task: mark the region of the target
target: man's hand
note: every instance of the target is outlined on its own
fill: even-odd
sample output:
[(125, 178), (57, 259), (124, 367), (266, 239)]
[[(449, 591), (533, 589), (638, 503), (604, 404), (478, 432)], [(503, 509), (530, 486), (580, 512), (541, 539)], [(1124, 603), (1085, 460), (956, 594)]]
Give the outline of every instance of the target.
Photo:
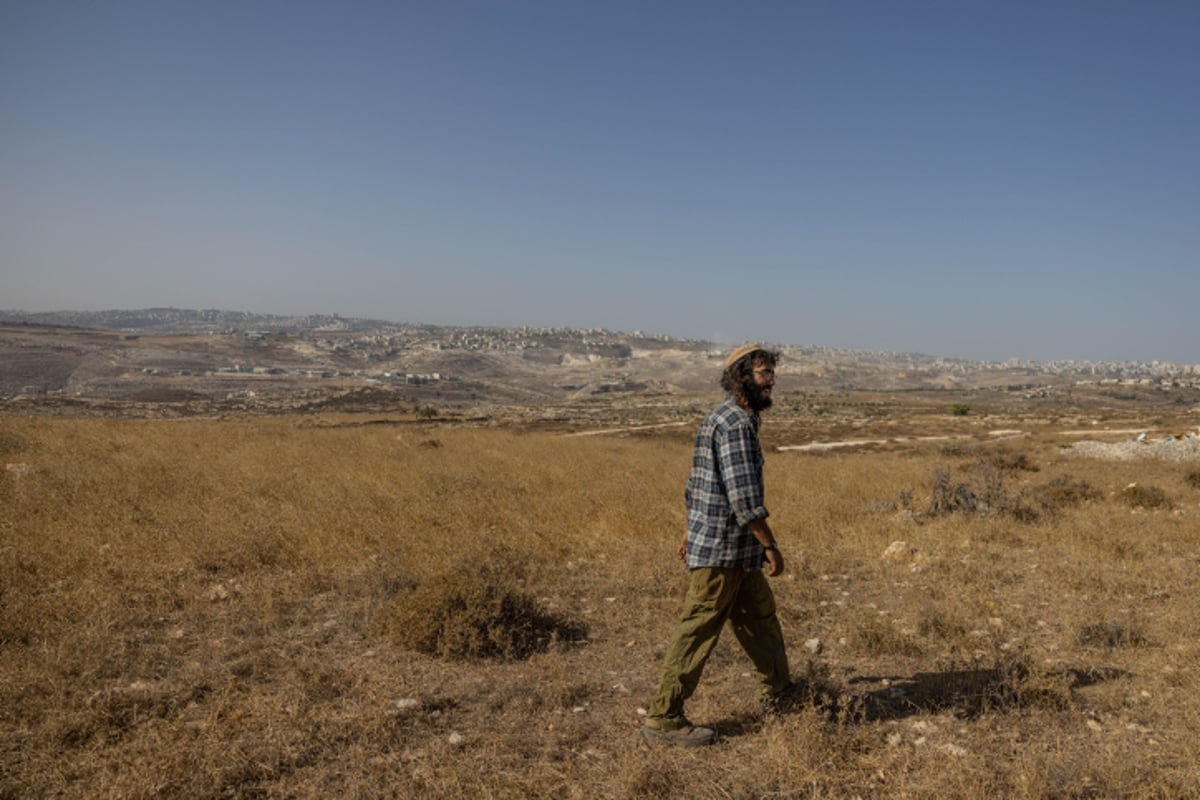
[(784, 569), (784, 561), (780, 552), (776, 547), (765, 551), (765, 555), (767, 562), (765, 570), (768, 577), (775, 577), (783, 573)]
[(681, 561), (686, 563), (687, 549), (687, 535), (684, 534), (677, 550), (677, 554)]
[[(764, 554), (767, 561), (766, 574), (770, 577), (776, 577), (784, 572), (784, 561), (782, 555), (776, 546), (777, 541), (766, 519), (760, 518), (747, 523), (751, 533), (764, 548)], [(766, 549), (769, 545), (771, 549)]]

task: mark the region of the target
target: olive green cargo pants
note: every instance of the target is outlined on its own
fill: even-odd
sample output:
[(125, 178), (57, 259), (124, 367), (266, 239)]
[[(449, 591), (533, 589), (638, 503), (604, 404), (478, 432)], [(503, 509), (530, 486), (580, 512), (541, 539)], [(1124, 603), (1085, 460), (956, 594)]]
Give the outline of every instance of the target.
[(753, 663), (759, 686), (760, 699), (782, 692), (790, 683), (789, 667), (782, 633), (776, 614), (773, 594), (763, 571), (708, 567), (691, 569), (690, 581), (682, 613), (672, 641), (665, 656), (660, 687), (649, 708), (646, 725), (661, 730), (673, 730), (688, 724), (682, 707), (698, 686), (703, 669), (724, 625), (728, 620), (736, 638)]

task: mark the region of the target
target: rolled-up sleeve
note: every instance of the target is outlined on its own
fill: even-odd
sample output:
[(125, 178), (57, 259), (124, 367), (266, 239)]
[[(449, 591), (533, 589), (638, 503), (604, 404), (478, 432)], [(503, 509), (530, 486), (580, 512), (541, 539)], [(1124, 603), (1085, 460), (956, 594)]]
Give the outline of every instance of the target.
[(764, 504), (764, 489), (762, 475), (763, 458), (756, 433), (750, 424), (741, 424), (728, 427), (717, 443), (716, 452), (729, 506), (739, 525), (744, 526), (753, 520), (765, 518), (770, 515)]

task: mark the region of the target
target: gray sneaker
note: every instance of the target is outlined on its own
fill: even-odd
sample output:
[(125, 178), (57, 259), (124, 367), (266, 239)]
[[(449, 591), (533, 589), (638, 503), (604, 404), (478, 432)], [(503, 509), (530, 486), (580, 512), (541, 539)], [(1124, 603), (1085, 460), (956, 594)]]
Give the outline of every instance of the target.
[(661, 743), (681, 747), (701, 747), (709, 745), (715, 740), (715, 730), (711, 728), (693, 725), (689, 725), (677, 729), (663, 730), (643, 726), (642, 735), (649, 743)]

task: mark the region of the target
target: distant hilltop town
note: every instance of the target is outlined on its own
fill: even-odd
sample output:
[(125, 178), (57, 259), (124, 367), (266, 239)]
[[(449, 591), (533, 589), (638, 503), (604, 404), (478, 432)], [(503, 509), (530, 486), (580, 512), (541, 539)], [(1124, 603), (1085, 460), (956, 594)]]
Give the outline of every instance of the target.
[[(515, 366), (558, 370), (595, 365), (610, 369), (604, 379), (611, 385), (641, 385), (646, 379), (637, 365), (671, 365), (657, 372), (671, 375), (671, 382), (698, 386), (711, 384), (711, 362), (721, 358), (728, 345), (647, 333), (556, 327), (479, 327), (412, 324), (321, 314), (286, 316), (236, 311), (153, 308), (88, 312), (67, 311), (35, 313), (0, 311), (0, 323), (11, 325), (52, 326), (122, 332), (126, 337), (184, 335), (233, 336), (250, 343), (290, 336), (289, 347), (252, 347), (245, 352), (255, 361), (223, 364), (216, 370), (224, 373), (309, 374), (313, 377), (348, 376), (382, 378), (413, 384), (437, 382)], [(795, 380), (814, 386), (880, 388), (999, 386), (1017, 390), (1047, 385), (1137, 385), (1163, 389), (1200, 387), (1200, 365), (1181, 365), (1158, 361), (977, 361), (908, 353), (856, 350), (835, 347), (774, 344), (782, 350)], [(188, 364), (142, 364), (145, 371), (190, 369)], [(272, 354), (281, 359), (285, 348), (291, 355), (286, 364), (268, 361)], [(297, 356), (306, 353), (319, 357), (313, 364)], [(696, 376), (690, 382), (684, 375), (694, 368)], [(572, 384), (562, 380), (556, 385), (569, 388)]]

